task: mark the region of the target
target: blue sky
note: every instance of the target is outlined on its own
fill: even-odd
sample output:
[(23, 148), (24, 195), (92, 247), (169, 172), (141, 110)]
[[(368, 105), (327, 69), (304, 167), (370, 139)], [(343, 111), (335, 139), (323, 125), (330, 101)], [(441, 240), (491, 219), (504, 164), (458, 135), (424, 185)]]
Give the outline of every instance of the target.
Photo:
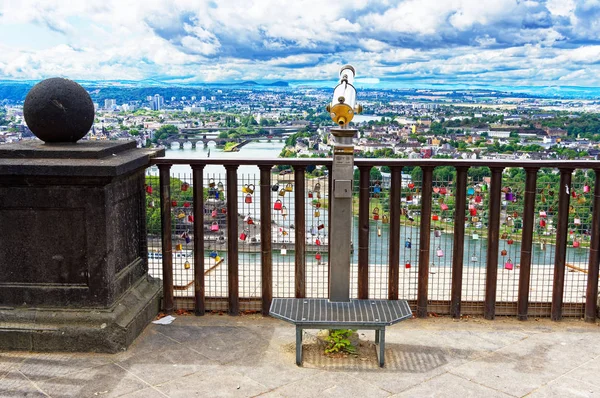
[(0, 79), (40, 79), (57, 75), (79, 80), (156, 79), (178, 82), (211, 82), (245, 80), (290, 81), (333, 80), (342, 64), (352, 62), (363, 82), (392, 81), (420, 84), (470, 84), (514, 86), (600, 86), (600, 0), (559, 0), (537, 1), (503, 0), (348, 0), (344, 1), (224, 0), (212, 1), (170, 0), (81, 0), (4, 0), (0, 5)]

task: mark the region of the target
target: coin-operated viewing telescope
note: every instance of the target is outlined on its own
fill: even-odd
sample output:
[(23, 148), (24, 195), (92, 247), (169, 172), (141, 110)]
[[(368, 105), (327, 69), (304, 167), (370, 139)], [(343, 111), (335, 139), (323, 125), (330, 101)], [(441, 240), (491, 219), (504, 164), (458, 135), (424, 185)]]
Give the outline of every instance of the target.
[(330, 113), (332, 120), (342, 127), (346, 127), (353, 118), (355, 114), (362, 113), (362, 106), (356, 103), (356, 91), (353, 85), (355, 74), (355, 69), (350, 65), (344, 65), (340, 71), (340, 81), (334, 90), (332, 102), (327, 105), (326, 109)]

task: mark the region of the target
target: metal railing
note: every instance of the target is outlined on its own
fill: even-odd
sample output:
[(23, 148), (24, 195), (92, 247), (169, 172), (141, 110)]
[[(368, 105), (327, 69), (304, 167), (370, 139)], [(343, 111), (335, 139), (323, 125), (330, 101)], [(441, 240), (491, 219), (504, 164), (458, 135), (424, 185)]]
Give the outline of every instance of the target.
[[(530, 316), (548, 316), (557, 321), (563, 316), (579, 316), (591, 321), (596, 319), (597, 309), (600, 232), (600, 162), (580, 161), (547, 161), (529, 162), (499, 161), (356, 159), (357, 172), (354, 187), (356, 216), (354, 229), (351, 295), (358, 298), (407, 299), (420, 318), (431, 312), (450, 315), (479, 314), (490, 320), (497, 315), (511, 315), (523, 320)], [(149, 219), (150, 271), (163, 279), (165, 311), (186, 307), (201, 315), (207, 310), (226, 310), (232, 315), (244, 310), (258, 310), (267, 315), (272, 297), (327, 297), (328, 257), (329, 214), (326, 209), (332, 181), (307, 175), (306, 171), (320, 165), (331, 170), (332, 159), (277, 159), (255, 160), (221, 159), (153, 159), (160, 175), (147, 177), (148, 206), (160, 211), (161, 230)], [(372, 167), (389, 166), (389, 178), (372, 177)], [(286, 176), (271, 173), (275, 166), (292, 166), (293, 173)], [(174, 175), (172, 168), (182, 165), (191, 166), (191, 174)], [(238, 167), (258, 166), (258, 173), (239, 174)], [(223, 165), (226, 173), (207, 173), (206, 168)], [(160, 207), (157, 202), (159, 184)]]

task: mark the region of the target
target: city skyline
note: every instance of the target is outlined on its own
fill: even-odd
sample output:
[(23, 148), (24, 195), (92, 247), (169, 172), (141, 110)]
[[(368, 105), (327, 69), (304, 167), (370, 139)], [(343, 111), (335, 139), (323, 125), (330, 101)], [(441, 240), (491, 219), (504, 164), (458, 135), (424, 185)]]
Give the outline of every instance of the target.
[(560, 0), (538, 1), (499, 0), (489, 1), (453, 0), (441, 2), (431, 0), (322, 2), (310, 1), (287, 2), (263, 1), (252, 3), (233, 1), (95, 1), (81, 2), (51, 1), (9, 1), (0, 10), (0, 80), (33, 80), (56, 76), (82, 80), (134, 80), (155, 79), (177, 84), (247, 81), (309, 81), (334, 80), (341, 64), (352, 63), (358, 70), (358, 83), (376, 86), (396, 82), (409, 85), (464, 84), (499, 86), (600, 86), (600, 0)]

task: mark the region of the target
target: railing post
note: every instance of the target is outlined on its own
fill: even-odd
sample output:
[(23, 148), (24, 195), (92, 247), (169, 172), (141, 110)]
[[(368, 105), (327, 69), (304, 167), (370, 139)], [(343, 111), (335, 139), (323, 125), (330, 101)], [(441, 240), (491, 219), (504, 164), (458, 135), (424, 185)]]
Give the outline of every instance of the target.
[(418, 317), (423, 318), (427, 317), (428, 295), (429, 261), (430, 253), (430, 245), (431, 211), (432, 207), (431, 203), (432, 191), (432, 176), (434, 167), (428, 166), (422, 166), (422, 173), (421, 209), (420, 230), (419, 254), (418, 275), (417, 313)]
[(391, 180), (389, 200), (390, 217), (389, 218), (389, 266), (388, 289), (388, 300), (397, 300), (399, 292), (399, 266), (400, 250), (399, 246), (400, 234), (400, 217), (401, 195), (402, 179), (401, 175), (402, 167), (391, 166)]
[(562, 308), (563, 300), (567, 242), (568, 230), (568, 224), (570, 197), (572, 169), (566, 169), (560, 168), (560, 174), (558, 216), (558, 220), (556, 236), (556, 246), (554, 266), (554, 275), (552, 296), (551, 317), (552, 321), (559, 321), (562, 317)]
[(171, 165), (167, 164), (158, 165), (159, 170), (161, 209), (162, 254), (163, 282), (163, 310), (167, 313), (171, 313), (174, 308), (173, 277), (172, 250), (172, 235), (171, 214), (170, 171)]
[(487, 257), (486, 280), (485, 301), (484, 318), (491, 320), (495, 318), (498, 265), (499, 234), (501, 203), (501, 194), (502, 176), (503, 168), (494, 167), (490, 169), (492, 174), (491, 179), (488, 219), (488, 244)]
[(194, 282), (195, 304), (195, 315), (204, 315), (205, 311), (205, 291), (204, 270), (205, 268), (204, 259), (204, 190), (203, 174), (204, 165), (192, 165), (193, 175), (193, 206), (194, 222), (193, 226), (194, 236)]
[(527, 320), (528, 316), (528, 307), (531, 269), (533, 232), (535, 216), (535, 208), (536, 188), (538, 168), (525, 168), (526, 174), (526, 182), (524, 199), (523, 222), (520, 262), (519, 288), (518, 293), (518, 309), (517, 316), (519, 320)]
[(229, 315), (239, 315), (239, 274), (238, 238), (239, 222), (238, 218), (237, 173), (238, 165), (226, 165), (227, 197), (227, 213), (226, 217), (227, 233), (227, 241), (228, 253), (227, 257), (228, 267), (228, 289)]
[(591, 232), (590, 255), (589, 260), (585, 310), (585, 322), (595, 322), (597, 315), (598, 283), (599, 270), (600, 228), (600, 169), (595, 169), (595, 182), (594, 193), (593, 212)]
[(294, 203), (295, 244), (295, 298), (306, 298), (306, 264), (305, 253), (306, 231), (305, 198), (305, 166), (294, 166), (294, 179), (295, 181)]
[(333, 173), (332, 175), (333, 168), (333, 164), (326, 166), (328, 170), (328, 186), (327, 190), (328, 204), (327, 208), (328, 212), (328, 243), (327, 252), (328, 278), (326, 279), (327, 283), (327, 287), (326, 291), (329, 292), (329, 278), (331, 267), (331, 222), (331, 218), (332, 214), (331, 209), (332, 198), (333, 186)]
[(456, 167), (457, 177), (455, 196), (454, 234), (454, 241), (452, 265), (451, 314), (455, 318), (460, 318), (461, 314), (462, 286), (464, 251), (465, 221), (467, 176), (468, 168), (464, 167)]
[(272, 298), (272, 242), (271, 219), (271, 173), (272, 165), (260, 166), (260, 215), (261, 237), (261, 286), (262, 292), (261, 296), (262, 302), (262, 314), (268, 317)]
[(358, 237), (358, 299), (368, 299), (369, 295), (369, 220), (370, 213), (369, 208), (370, 184), (370, 174), (371, 166), (359, 166), (359, 198)]

